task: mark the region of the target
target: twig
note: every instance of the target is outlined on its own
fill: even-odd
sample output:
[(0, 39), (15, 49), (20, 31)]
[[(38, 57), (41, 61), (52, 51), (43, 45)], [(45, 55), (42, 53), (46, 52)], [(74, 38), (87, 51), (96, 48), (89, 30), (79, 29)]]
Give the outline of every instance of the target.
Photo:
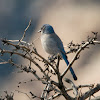
[(13, 52), (8, 50), (3, 50), (0, 52), (4, 53), (8, 53), (18, 55), (27, 59), (35, 64), (45, 76), (46, 78), (47, 76), (47, 80), (49, 78), (45, 73), (39, 64), (36, 62), (31, 58), (23, 54), (17, 52)]
[(90, 100), (100, 100), (100, 96), (98, 96), (93, 99)]
[[(26, 44), (30, 46), (33, 44), (31, 43), (27, 43), (26, 41), (15, 40), (6, 40), (9, 42), (19, 42), (20, 41), (20, 43), (22, 43)], [(33, 39), (33, 43), (39, 39), (41, 37), (36, 38), (34, 41)]]
[(19, 93), (25, 94), (30, 100), (32, 100), (28, 94), (24, 92), (18, 90), (14, 90), (17, 91)]
[(80, 100), (84, 100), (88, 98), (88, 97), (93, 95), (95, 93), (99, 91), (100, 91), (100, 84), (97, 84), (96, 87), (88, 91), (81, 97), (80, 96)]
[[(51, 82), (51, 84), (53, 84), (57, 86), (58, 86), (58, 83), (52, 80), (51, 80), (47, 74), (46, 76), (46, 74), (43, 70), (40, 65), (31, 58), (23, 54), (17, 52), (13, 52), (8, 50), (4, 50), (0, 49), (1, 54), (2, 53), (6, 53), (18, 55), (27, 59), (35, 64), (40, 70), (44, 75), (46, 78), (46, 79), (50, 79)], [(40, 78), (33, 72), (32, 72), (35, 76), (36, 78), (40, 80)], [(15, 63), (10, 62), (9, 63), (13, 64)], [(45, 83), (43, 80), (42, 83)], [(16, 64), (15, 66), (17, 66)]]
[(68, 71), (72, 65), (75, 61), (77, 57), (79, 54), (83, 49), (84, 48), (88, 45), (89, 45), (89, 42), (86, 42), (76, 53), (72, 60), (68, 66), (69, 67), (65, 69), (61, 76), (62, 76), (63, 79), (64, 76)]
[[(16, 68), (20, 68), (20, 70), (24, 70), (25, 72), (29, 72), (33, 74), (36, 78), (37, 79), (43, 82), (39, 76), (37, 75), (35, 70), (31, 68), (31, 69), (23, 66), (21, 65), (16, 64), (10, 60), (9, 59), (8, 63), (13, 64), (11, 65), (18, 67)], [(5, 62), (7, 62), (6, 60)]]
[[(2, 42), (6, 43), (15, 47), (19, 49), (22, 48), (23, 49), (27, 49), (25, 50), (29, 52), (30, 50), (31, 52), (32, 53), (36, 55), (42, 59), (43, 59), (43, 61), (51, 66), (56, 73), (56, 70), (52, 64), (46, 60), (46, 59), (36, 52), (32, 50), (32, 52), (31, 49), (23, 45), (18, 45), (8, 42), (9, 40), (2, 39)], [(30, 43), (30, 45), (31, 45), (31, 44)]]
[(60, 60), (60, 56), (58, 54), (57, 58), (58, 56), (57, 62), (56, 69), (59, 70), (59, 66)]
[(56, 93), (58, 94), (52, 95), (52, 96), (48, 98), (48, 100), (52, 100), (62, 95), (61, 93)]
[(78, 97), (78, 92), (77, 88), (73, 82), (69, 79), (65, 78), (65, 81), (71, 85), (74, 93), (75, 97)]
[(24, 33), (21, 39), (20, 39), (18, 44), (16, 45), (20, 45), (21, 41), (24, 39), (26, 32), (30, 26), (31, 24), (32, 19), (30, 19), (28, 26), (25, 28)]
[[(25, 41), (20, 41), (20, 43), (22, 43), (26, 44), (30, 46), (32, 45), (32, 43), (28, 43)], [(19, 40), (6, 40), (9, 42), (19, 42)]]
[[(52, 96), (47, 99), (50, 100), (51, 100), (56, 98), (62, 95), (61, 93), (55, 93), (57, 94), (53, 95)], [(89, 87), (93, 87), (95, 85), (91, 84), (93, 85), (82, 85), (76, 86), (77, 91), (79, 88)], [(72, 88), (70, 88), (65, 90), (67, 91), (65, 92), (68, 92), (74, 89)]]
[(47, 83), (41, 95), (41, 100), (43, 98), (44, 99), (45, 98), (44, 95), (46, 91), (45, 91), (48, 85)]
[[(93, 89), (94, 85), (95, 84), (90, 84), (92, 85), (82, 85), (76, 86), (77, 90), (81, 88), (90, 87), (88, 88), (92, 87)], [(68, 88), (67, 87), (66, 92), (73, 90), (73, 88)]]
[(4, 61), (2, 62), (0, 62), (0, 64), (5, 64), (9, 63), (4, 60), (0, 58), (1, 61)]
[[(90, 42), (86, 42), (81, 48), (79, 48), (72, 60), (68, 66), (61, 75), (63, 79), (64, 76), (68, 71), (75, 61), (77, 57), (80, 53), (83, 49), (84, 51), (84, 48), (91, 44)], [(93, 41), (92, 45), (93, 43), (96, 44), (94, 43), (99, 44), (100, 44), (100, 41)]]

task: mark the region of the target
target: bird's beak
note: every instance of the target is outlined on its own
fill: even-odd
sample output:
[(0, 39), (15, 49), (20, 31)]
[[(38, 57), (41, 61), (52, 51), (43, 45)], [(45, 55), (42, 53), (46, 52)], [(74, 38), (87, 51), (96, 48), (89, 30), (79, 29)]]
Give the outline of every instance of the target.
[(42, 31), (40, 30), (37, 32), (40, 33)]

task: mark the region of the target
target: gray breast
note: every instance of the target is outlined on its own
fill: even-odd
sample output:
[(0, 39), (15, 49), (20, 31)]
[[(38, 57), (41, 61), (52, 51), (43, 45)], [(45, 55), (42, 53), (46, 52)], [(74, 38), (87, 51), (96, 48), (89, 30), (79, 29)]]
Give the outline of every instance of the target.
[(47, 53), (52, 55), (55, 54), (59, 53), (59, 48), (57, 47), (57, 43), (53, 37), (51, 36), (53, 35), (48, 34), (44, 34), (42, 35), (41, 36), (41, 42), (44, 49)]

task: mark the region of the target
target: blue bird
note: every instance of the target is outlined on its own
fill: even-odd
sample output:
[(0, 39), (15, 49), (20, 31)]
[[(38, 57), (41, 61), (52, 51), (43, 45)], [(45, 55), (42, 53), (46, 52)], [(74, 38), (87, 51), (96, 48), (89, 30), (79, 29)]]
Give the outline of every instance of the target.
[[(43, 49), (49, 54), (52, 55), (57, 55), (59, 53), (61, 56), (65, 61), (68, 67), (69, 64), (69, 61), (67, 59), (66, 53), (64, 49), (63, 44), (61, 40), (58, 36), (54, 31), (53, 27), (52, 26), (48, 24), (44, 24), (38, 32), (41, 32), (41, 41)], [(73, 69), (72, 68), (71, 66), (70, 71), (75, 81), (76, 79), (77, 81), (77, 76), (75, 74)]]

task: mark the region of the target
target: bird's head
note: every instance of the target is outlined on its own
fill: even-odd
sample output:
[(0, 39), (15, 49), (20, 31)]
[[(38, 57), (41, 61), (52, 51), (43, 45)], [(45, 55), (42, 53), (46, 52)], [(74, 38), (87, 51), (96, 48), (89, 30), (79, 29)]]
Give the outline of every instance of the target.
[(50, 34), (54, 33), (54, 30), (52, 26), (48, 24), (44, 24), (38, 32), (41, 32), (43, 34)]

